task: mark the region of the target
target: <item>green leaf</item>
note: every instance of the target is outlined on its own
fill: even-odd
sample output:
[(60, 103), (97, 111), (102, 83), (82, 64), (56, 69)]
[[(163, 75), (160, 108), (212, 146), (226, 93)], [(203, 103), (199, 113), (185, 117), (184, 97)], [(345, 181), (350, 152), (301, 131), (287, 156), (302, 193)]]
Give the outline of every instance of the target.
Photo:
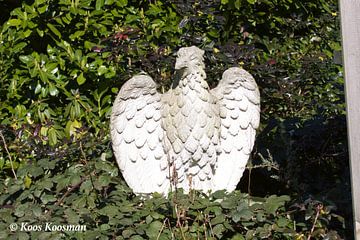
[(131, 237), (130, 240), (144, 240), (144, 238), (139, 235), (135, 235)]
[(75, 33), (69, 36), (69, 37), (71, 40), (75, 40), (75, 39), (79, 38), (85, 34), (85, 31), (76, 31)]
[(234, 235), (231, 239), (232, 240), (245, 240), (244, 236), (240, 234), (238, 234)]
[(13, 16), (16, 16), (23, 20), (27, 20), (26, 16), (28, 16), (20, 9), (22, 8), (17, 8), (11, 12), (12, 17)]
[(139, 17), (137, 15), (129, 14), (126, 16), (126, 18), (125, 22), (128, 24), (130, 24), (134, 22), (139, 20)]
[(53, 186), (53, 184), (51, 180), (47, 178), (48, 179), (42, 179), (44, 180), (38, 183), (38, 187), (51, 191), (51, 189)]
[(96, 46), (96, 44), (88, 41), (86, 41), (85, 40), (84, 45), (85, 48), (90, 50), (91, 49), (95, 46)]
[(80, 196), (73, 202), (73, 206), (77, 208), (84, 208), (86, 204), (86, 196)]
[(77, 83), (80, 85), (84, 84), (86, 80), (86, 79), (83, 75), (83, 73), (81, 73), (77, 78)]
[(77, 129), (82, 127), (82, 123), (76, 120), (76, 119), (72, 121), (70, 120), (68, 121), (65, 128), (65, 136), (68, 138), (72, 137), (70, 136), (75, 136), (76, 138), (77, 134)]
[(20, 52), (23, 48), (27, 46), (27, 43), (23, 42), (16, 44), (13, 48), (13, 52), (15, 53)]
[(35, 94), (37, 94), (41, 92), (41, 85), (38, 81), (38, 83), (35, 88)]
[(61, 39), (61, 34), (57, 28), (53, 25), (49, 23), (47, 25), (50, 30), (59, 38)]
[(32, 30), (28, 29), (24, 32), (23, 31), (24, 37), (25, 38), (26, 38), (30, 36), (32, 32)]
[(107, 66), (101, 65), (98, 69), (98, 75), (100, 75), (100, 76), (107, 72), (109, 70), (105, 67)]
[(263, 212), (260, 212), (256, 214), (256, 221), (260, 222), (264, 222), (266, 219), (266, 217), (265, 217)]
[(42, 202), (45, 204), (49, 203), (50, 202), (55, 202), (57, 199), (52, 195), (47, 194), (43, 194), (41, 197)]
[(115, 87), (113, 87), (112, 89), (111, 87), (111, 92), (117, 94), (119, 91), (119, 89)]
[(52, 147), (53, 146), (57, 144), (57, 133), (56, 129), (52, 128), (51, 127), (48, 131), (49, 143)]
[(159, 221), (155, 221), (153, 222), (152, 222), (146, 230), (146, 235), (151, 239), (156, 239), (159, 233), (161, 228), (162, 228), (162, 223)]
[(80, 175), (76, 172), (75, 174), (70, 176), (70, 182), (72, 186), (73, 184), (73, 186), (78, 184), (81, 180), (81, 179)]
[(213, 233), (220, 239), (222, 238), (223, 234), (226, 230), (226, 229), (223, 224), (218, 224), (220, 225), (215, 225), (217, 226), (213, 227)]
[(236, 207), (237, 206), (237, 202), (233, 199), (226, 199), (220, 203), (223, 208), (227, 209), (231, 209)]
[(252, 214), (253, 214), (250, 210), (246, 209), (243, 209), (235, 211), (232, 213), (232, 220), (236, 223), (240, 221), (242, 219), (246, 221), (251, 219), (252, 218)]
[(122, 218), (124, 219), (120, 219), (118, 222), (120, 225), (129, 226), (133, 224), (134, 222), (135, 221), (131, 218)]
[(36, 29), (37, 32), (40, 37), (43, 37), (44, 35), (44, 31), (39, 29)]
[(43, 216), (44, 213), (43, 212), (40, 206), (33, 206), (32, 209), (32, 211), (36, 217), (40, 217)]
[(234, 3), (235, 8), (238, 10), (241, 8), (241, 0), (236, 0)]
[(42, 136), (47, 136), (49, 128), (44, 126), (42, 126), (40, 130), (41, 137)]
[(120, 7), (124, 7), (127, 6), (128, 2), (128, 0), (120, 0), (116, 1), (117, 3)]
[(225, 220), (225, 216), (226, 215), (222, 214), (215, 217), (216, 218), (211, 219), (211, 223), (212, 225), (216, 225), (224, 222)]
[(285, 227), (290, 223), (289, 220), (283, 217), (281, 217), (276, 221), (278, 222), (276, 222), (279, 227)]
[(66, 209), (65, 211), (65, 215), (68, 220), (68, 222), (72, 224), (76, 224), (79, 223), (80, 219), (80, 218), (79, 214), (74, 211), (71, 209)]
[(46, 0), (35, 0), (35, 4), (38, 5), (40, 5), (46, 2)]
[(99, 210), (99, 213), (105, 216), (113, 217), (118, 214), (119, 214), (119, 207), (111, 205), (108, 205)]
[(127, 239), (131, 236), (136, 233), (134, 230), (130, 229), (127, 229), (122, 232), (122, 236), (126, 239)]
[(99, 182), (100, 186), (108, 186), (111, 181), (111, 179), (109, 175), (101, 175), (99, 178)]
[(100, 230), (103, 231), (107, 231), (111, 228), (109, 224), (103, 224), (101, 225), (100, 226)]
[(48, 83), (48, 78), (46, 73), (41, 69), (39, 71), (39, 75), (41, 80), (46, 83), (47, 81)]
[(18, 217), (20, 217), (24, 216), (25, 212), (26, 212), (27, 206), (26, 204), (21, 204), (23, 205), (20, 205), (16, 208), (15, 209), (14, 215)]
[(213, 29), (207, 33), (209, 34), (209, 35), (214, 38), (218, 38), (220, 35), (219, 36), (219, 31), (214, 29)]
[(96, 0), (96, 10), (101, 10), (101, 9), (104, 5), (104, 0)]
[(46, 5), (43, 6), (38, 8), (38, 12), (41, 14), (45, 12), (46, 12), (46, 11), (48, 8), (48, 6)]
[(80, 116), (81, 112), (81, 108), (79, 103), (80, 102), (76, 101), (72, 104), (74, 104), (73, 107), (72, 112), (70, 113), (74, 114), (74, 116), (75, 118)]
[(247, 0), (247, 2), (251, 4), (254, 4), (258, 1), (256, 0)]
[(22, 22), (22, 20), (18, 19), (11, 19), (9, 20), (8, 20), (7, 24), (10, 26), (17, 26), (21, 24)]
[(23, 55), (19, 56), (20, 61), (26, 64), (29, 64), (33, 62), (33, 60), (34, 60), (32, 56), (28, 55)]
[(24, 183), (25, 187), (28, 188), (29, 188), (32, 182), (31, 178), (27, 176), (25, 176)]
[(93, 186), (91, 180), (87, 180), (85, 181), (81, 184), (80, 191), (84, 192), (87, 196), (90, 193), (93, 188)]
[(271, 196), (267, 198), (265, 205), (264, 203), (264, 208), (267, 212), (271, 214), (275, 214), (279, 207), (284, 206), (285, 202), (289, 201), (290, 199), (290, 197), (286, 195), (281, 196), (271, 195)]
[(59, 92), (59, 91), (54, 85), (50, 83), (49, 88), (49, 92), (51, 96), (57, 96)]
[(156, 212), (152, 212), (151, 214), (151, 218), (152, 217), (155, 219), (163, 219), (164, 216), (163, 215)]
[(35, 178), (41, 176), (44, 172), (42, 168), (40, 167), (38, 167), (34, 166), (29, 169), (29, 174), (33, 177)]
[(223, 199), (226, 195), (226, 191), (224, 190), (218, 190), (212, 194), (212, 198), (213, 197), (216, 199)]
[(222, 208), (219, 206), (209, 206), (211, 207), (207, 207), (205, 211), (205, 213), (209, 213), (211, 212), (213, 213), (217, 216), (222, 214)]
[(150, 224), (153, 220), (153, 218), (149, 215), (148, 215), (145, 220), (146, 222), (146, 224)]

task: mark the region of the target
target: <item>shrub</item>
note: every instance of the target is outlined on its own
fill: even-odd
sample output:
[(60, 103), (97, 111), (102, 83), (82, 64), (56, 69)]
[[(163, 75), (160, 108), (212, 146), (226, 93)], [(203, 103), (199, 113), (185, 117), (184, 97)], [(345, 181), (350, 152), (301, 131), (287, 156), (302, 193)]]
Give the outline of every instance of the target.
[[(336, 1), (306, 1), (301, 3), (288, 0), (253, 0), (173, 1), (91, 0), (71, 1), (36, 0), (22, 2), (18, 9), (6, 4), (0, 35), (0, 111), (1, 121), (0, 184), (1, 238), (59, 238), (63, 237), (84, 238), (156, 238), (160, 239), (177, 238), (220, 238), (247, 239), (263, 238), (286, 239), (304, 239), (308, 236), (336, 239), (343, 234), (343, 218), (334, 213), (339, 212), (350, 218), (349, 208), (336, 211), (332, 202), (341, 203), (330, 194), (340, 188), (346, 195), (341, 199), (349, 206), (350, 199), (348, 190), (347, 157), (342, 69), (338, 62), (340, 43)], [(159, 84), (159, 88), (166, 89), (170, 84), (175, 58), (174, 54), (179, 46), (196, 45), (204, 49), (209, 81), (213, 87), (228, 66), (243, 66), (254, 75), (261, 89), (262, 101), (262, 122), (253, 159), (248, 171), (250, 182), (242, 181), (256, 197), (236, 191), (230, 194), (219, 192), (207, 197), (195, 192), (189, 196), (182, 194), (180, 190), (166, 199), (155, 194), (151, 200), (133, 196), (120, 176), (112, 154), (108, 131), (109, 117), (112, 102), (119, 88), (132, 75), (142, 70), (148, 72)], [(9, 223), (45, 224), (50, 221), (55, 224), (83, 224), (87, 226), (87, 232), (9, 232)]]

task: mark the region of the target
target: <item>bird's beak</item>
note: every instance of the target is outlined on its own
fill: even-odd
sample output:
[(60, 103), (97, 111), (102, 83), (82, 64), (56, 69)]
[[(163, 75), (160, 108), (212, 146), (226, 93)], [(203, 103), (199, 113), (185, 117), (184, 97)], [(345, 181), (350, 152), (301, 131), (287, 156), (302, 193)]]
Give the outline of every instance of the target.
[(176, 60), (175, 66), (175, 70), (181, 70), (185, 69), (186, 66), (184, 62), (180, 60)]
[(179, 70), (180, 69), (180, 65), (178, 59), (175, 64), (175, 70)]

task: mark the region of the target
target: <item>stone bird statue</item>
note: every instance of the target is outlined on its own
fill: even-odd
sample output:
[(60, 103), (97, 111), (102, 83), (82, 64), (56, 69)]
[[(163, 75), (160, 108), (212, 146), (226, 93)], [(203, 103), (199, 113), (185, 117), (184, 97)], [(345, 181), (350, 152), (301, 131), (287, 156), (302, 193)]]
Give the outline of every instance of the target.
[(205, 65), (203, 59), (204, 51), (196, 47), (183, 47), (178, 51), (175, 68), (175, 78), (169, 91), (163, 94), (157, 92), (156, 85), (152, 78), (145, 73), (134, 76), (123, 85), (118, 94), (113, 105), (110, 124), (112, 144), (116, 159), (123, 176), (126, 181), (136, 194), (157, 192), (165, 194), (177, 188), (183, 188), (186, 193), (192, 189), (200, 190), (206, 193), (224, 189), (230, 192), (235, 189), (244, 171), (254, 144), (256, 131), (259, 125), (260, 113), (260, 94), (254, 78), (246, 71), (237, 67), (230, 68), (224, 72), (221, 80), (216, 88), (210, 89), (206, 81)]

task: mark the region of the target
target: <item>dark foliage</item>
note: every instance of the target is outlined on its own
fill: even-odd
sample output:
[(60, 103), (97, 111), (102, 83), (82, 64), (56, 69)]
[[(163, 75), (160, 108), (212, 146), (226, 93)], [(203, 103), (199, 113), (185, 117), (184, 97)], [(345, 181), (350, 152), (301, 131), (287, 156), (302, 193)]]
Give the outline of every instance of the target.
[[(84, 239), (145, 239), (201, 239), (307, 239), (309, 235), (314, 239), (352, 239), (351, 209), (342, 68), (339, 59), (340, 43), (337, 1), (247, 0), (214, 0), (210, 1), (174, 0), (165, 1), (99, 0), (69, 1), (36, 0), (32, 1), (0, 1), (2, 8), (0, 42), (0, 114), (1, 118), (0, 171), (0, 238), (13, 239), (75, 238)], [(166, 198), (156, 195), (149, 199), (134, 196), (123, 181), (113, 158), (108, 131), (109, 117), (112, 102), (118, 90), (129, 77), (140, 71), (147, 71), (159, 84), (159, 91), (167, 89), (171, 81), (176, 52), (179, 47), (197, 45), (204, 50), (209, 84), (214, 87), (227, 67), (242, 66), (254, 75), (260, 87), (262, 110), (261, 123), (252, 159), (238, 188), (245, 194), (238, 191), (228, 194), (217, 192), (208, 197), (196, 192), (186, 196), (179, 190)], [(82, 224), (87, 226), (87, 232), (51, 232), (9, 231), (10, 223), (23, 223), (45, 226), (47, 221), (56, 224)]]

